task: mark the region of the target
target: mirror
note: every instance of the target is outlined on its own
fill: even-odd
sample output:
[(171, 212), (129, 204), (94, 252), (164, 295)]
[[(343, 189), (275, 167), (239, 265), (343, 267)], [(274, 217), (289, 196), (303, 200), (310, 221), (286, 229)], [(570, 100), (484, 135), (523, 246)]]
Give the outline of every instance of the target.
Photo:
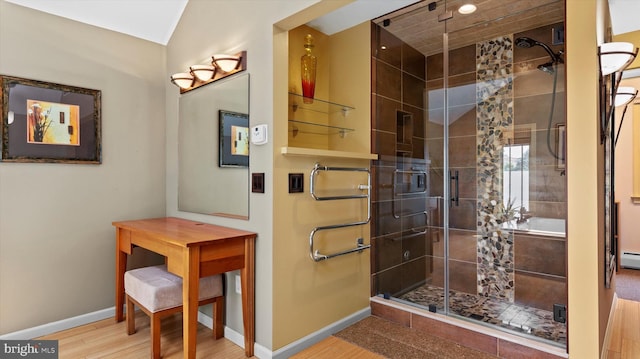
[[(227, 114), (245, 115), (248, 120), (249, 110), (249, 74), (246, 73), (217, 81), (187, 92), (181, 95), (179, 100), (178, 153), (178, 210), (183, 211), (235, 218), (248, 219), (249, 193), (249, 167), (243, 164), (248, 164), (248, 154), (244, 151), (233, 151), (233, 143), (239, 138), (231, 138), (229, 133), (220, 137), (221, 124), (228, 130), (236, 134), (247, 133), (248, 129), (244, 129), (242, 123), (228, 120)], [(234, 165), (221, 165), (221, 159), (234, 158), (244, 161), (234, 161)], [(239, 141), (248, 141), (245, 136)]]

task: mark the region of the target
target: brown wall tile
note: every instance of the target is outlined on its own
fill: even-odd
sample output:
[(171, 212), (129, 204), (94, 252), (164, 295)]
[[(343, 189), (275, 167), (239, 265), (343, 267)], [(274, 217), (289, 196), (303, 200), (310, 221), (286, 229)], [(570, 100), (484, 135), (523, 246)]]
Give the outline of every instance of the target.
[(560, 304), (567, 305), (567, 295), (566, 280), (546, 276), (523, 273), (516, 270), (515, 277), (515, 303), (525, 305), (553, 312), (553, 304)]
[(376, 74), (377, 84), (384, 84), (378, 87), (377, 85), (374, 91), (379, 95), (398, 101), (401, 101), (401, 72), (399, 69), (378, 61), (376, 65)]
[(430, 262), (429, 266), (425, 257), (422, 257), (415, 260), (403, 263), (401, 266), (402, 270), (401, 283), (402, 281), (402, 292), (412, 289), (420, 285), (424, 284), (427, 278), (430, 274)]
[(372, 266), (373, 272), (377, 273), (390, 268), (401, 264), (403, 260), (402, 253), (403, 255), (402, 241), (398, 240), (394, 234), (393, 236), (378, 237), (372, 238), (372, 257), (373, 261)]
[(515, 269), (520, 270), (564, 277), (566, 276), (566, 242), (563, 240), (551, 239), (538, 236), (516, 234), (514, 237)]
[(425, 80), (426, 64), (426, 60), (424, 55), (412, 47), (405, 43), (403, 43), (402, 50), (402, 70), (420, 79)]
[[(476, 230), (459, 230), (451, 229), (449, 235), (449, 252), (450, 258), (459, 261), (463, 261), (470, 262), (475, 264), (477, 260), (477, 245)], [(473, 272), (476, 272), (475, 268)]]
[(401, 109), (401, 103), (397, 101), (391, 100), (381, 96), (373, 95), (374, 103), (374, 111), (372, 115), (372, 129), (395, 133), (396, 131), (396, 117), (397, 111)]
[(395, 158), (396, 154), (396, 137), (395, 133), (382, 132), (378, 131), (373, 131), (374, 138), (372, 140), (372, 151), (377, 154), (381, 156), (390, 156)]
[(454, 260), (449, 260), (449, 267), (450, 289), (453, 290), (470, 294), (475, 295), (477, 294), (477, 280), (478, 276), (476, 260), (470, 262), (466, 262)]
[(398, 279), (401, 275), (401, 266), (396, 266), (384, 271), (378, 272), (373, 274), (372, 281), (372, 295), (376, 295), (381, 294), (388, 293), (393, 296), (399, 295), (401, 292), (401, 283)]
[[(401, 68), (402, 45), (402, 41), (383, 28), (378, 26), (376, 27), (378, 43), (372, 46), (373, 56), (375, 56), (379, 59), (397, 68)], [(380, 48), (383, 44), (387, 48), (383, 50)]]
[(421, 79), (409, 74), (403, 72), (402, 81), (402, 102), (423, 109), (427, 107), (424, 101), (424, 91), (426, 87), (425, 81)]

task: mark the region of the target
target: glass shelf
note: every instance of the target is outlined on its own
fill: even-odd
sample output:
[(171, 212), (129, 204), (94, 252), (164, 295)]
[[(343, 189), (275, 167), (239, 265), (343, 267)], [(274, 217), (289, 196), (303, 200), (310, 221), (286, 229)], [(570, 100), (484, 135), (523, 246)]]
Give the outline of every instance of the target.
[(297, 156), (319, 158), (327, 157), (328, 158), (345, 158), (354, 159), (377, 160), (379, 156), (376, 154), (366, 153), (346, 151), (329, 150), (321, 149), (310, 148), (290, 147), (281, 147), (281, 154), (287, 156)]
[(337, 103), (314, 98), (312, 103), (304, 103), (305, 98), (302, 95), (294, 93), (289, 93), (289, 104), (292, 108), (295, 113), (298, 110), (305, 110), (328, 114), (342, 112), (342, 115), (346, 117), (349, 111), (356, 109), (353, 107)]
[(289, 132), (293, 132), (292, 133), (294, 137), (299, 133), (313, 134), (322, 135), (338, 135), (343, 138), (347, 133), (355, 131), (354, 129), (336, 126), (327, 125), (309, 122), (294, 120), (289, 120)]

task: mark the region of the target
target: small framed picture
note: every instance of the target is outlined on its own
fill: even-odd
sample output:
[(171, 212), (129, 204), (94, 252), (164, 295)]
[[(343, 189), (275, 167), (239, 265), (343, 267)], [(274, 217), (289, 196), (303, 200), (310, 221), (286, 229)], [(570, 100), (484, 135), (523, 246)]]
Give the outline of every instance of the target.
[(219, 110), (219, 119), (220, 123), (219, 134), (219, 167), (249, 167), (249, 118), (247, 114), (239, 113), (223, 110)]

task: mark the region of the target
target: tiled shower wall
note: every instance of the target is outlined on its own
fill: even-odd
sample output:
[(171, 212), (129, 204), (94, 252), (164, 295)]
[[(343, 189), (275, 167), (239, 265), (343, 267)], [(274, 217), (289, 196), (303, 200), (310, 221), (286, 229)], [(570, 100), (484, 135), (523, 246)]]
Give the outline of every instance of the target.
[[(431, 259), (432, 250), (427, 229), (427, 200), (426, 195), (428, 162), (425, 156), (424, 124), (425, 102), (425, 56), (398, 39), (382, 28), (372, 24), (372, 149), (380, 158), (372, 163), (374, 190), (372, 196), (372, 288), (373, 294), (384, 293), (395, 295), (425, 283), (432, 270), (433, 265)], [(387, 49), (381, 50), (379, 44), (384, 44)]]
[[(372, 31), (372, 115), (372, 148), (381, 158), (372, 163), (374, 187), (372, 233), (372, 294), (405, 292), (425, 282), (444, 287), (444, 258), (442, 222), (443, 184), (448, 175), (443, 172), (443, 109), (434, 104), (432, 97), (440, 99), (443, 85), (443, 62), (441, 53), (425, 57), (375, 24)], [(478, 75), (476, 48), (484, 43), (451, 50), (449, 60), (450, 115), (456, 117), (449, 125), (449, 167), (459, 173), (460, 205), (450, 207), (449, 258), (449, 283), (452, 290), (475, 294), (483, 289), (478, 284), (478, 265), (483, 246), (478, 246), (478, 206), (483, 197), (478, 190), (478, 165), (485, 154), (477, 152), (483, 137), (478, 135), (478, 118), (484, 115), (475, 109)], [(530, 211), (537, 217), (566, 218), (566, 192), (565, 177), (547, 150), (546, 137), (553, 77), (537, 70), (535, 66), (550, 60), (542, 48), (521, 49), (511, 47), (511, 94), (507, 110), (513, 113), (510, 127), (523, 125), (533, 129), (531, 158)], [(515, 289), (498, 295), (518, 303), (549, 310), (555, 302), (566, 304), (565, 238), (516, 234), (502, 239), (512, 246), (506, 259), (511, 258), (510, 275), (500, 277), (515, 284)], [(423, 195), (397, 196), (398, 183), (394, 183), (394, 170), (423, 167), (429, 175), (427, 192)], [(552, 129), (555, 142), (555, 125), (564, 122), (564, 73), (561, 66), (558, 78)], [(551, 25), (523, 33), (506, 36), (511, 41), (520, 36), (528, 36), (550, 44)], [(412, 114), (409, 127), (398, 125), (397, 112)], [(429, 215), (394, 218), (399, 209), (407, 213), (424, 210)], [(376, 50), (382, 41), (388, 47), (384, 52)], [(552, 46), (554, 51), (561, 50), (561, 46)], [(486, 254), (497, 253), (490, 248)], [(421, 94), (426, 88), (426, 98)], [(509, 268), (504, 262), (502, 268)]]

